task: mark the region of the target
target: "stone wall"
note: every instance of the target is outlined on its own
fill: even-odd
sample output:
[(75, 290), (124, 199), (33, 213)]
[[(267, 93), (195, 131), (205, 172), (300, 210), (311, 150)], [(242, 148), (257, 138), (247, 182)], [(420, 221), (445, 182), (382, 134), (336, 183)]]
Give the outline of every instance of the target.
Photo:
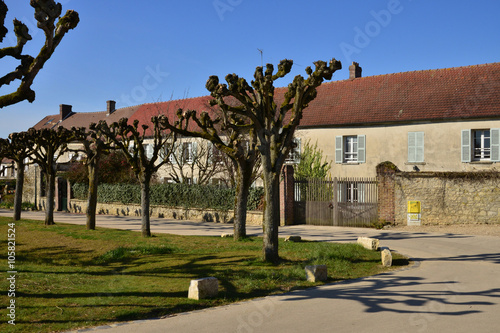
[[(190, 220), (206, 222), (228, 223), (232, 223), (234, 215), (233, 211), (224, 212), (206, 209), (205, 210), (189, 208), (168, 208), (160, 206), (151, 205), (151, 217), (184, 220)], [(126, 205), (118, 203), (104, 204), (106, 203), (97, 203), (97, 210), (98, 214), (107, 215), (130, 216), (141, 216), (141, 209), (140, 205)], [(87, 201), (71, 199), (69, 206), (69, 211), (73, 213), (85, 213), (87, 205)], [(247, 214), (247, 225), (262, 225), (263, 213), (258, 211), (249, 211)]]
[(500, 176), (498, 172), (473, 172), (461, 173), (445, 172), (441, 173), (425, 172), (396, 172), (394, 181), (395, 191), (395, 223), (407, 225), (407, 207), (408, 201), (421, 201), (421, 225), (476, 223), (500, 224)]

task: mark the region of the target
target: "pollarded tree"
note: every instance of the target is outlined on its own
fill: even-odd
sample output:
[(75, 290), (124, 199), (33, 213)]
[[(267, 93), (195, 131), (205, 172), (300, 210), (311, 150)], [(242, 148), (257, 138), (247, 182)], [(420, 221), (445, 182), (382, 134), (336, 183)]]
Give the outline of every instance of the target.
[[(166, 117), (164, 118), (165, 126), (172, 131), (186, 137), (198, 137), (210, 141), (221, 152), (229, 157), (236, 172), (236, 190), (235, 205), (234, 228), (234, 240), (239, 240), (246, 237), (246, 223), (248, 196), (250, 187), (255, 178), (255, 167), (259, 159), (256, 148), (256, 138), (249, 124), (245, 123), (245, 119), (239, 115), (222, 111), (220, 115), (215, 115), (213, 120), (205, 110), (198, 118), (196, 111), (178, 109), (177, 114), (178, 119), (171, 125)], [(190, 122), (194, 122), (197, 126), (190, 126)]]
[(155, 116), (150, 119), (153, 126), (150, 130), (148, 125), (144, 124), (139, 127), (139, 121), (135, 120), (133, 124), (129, 124), (127, 118), (123, 118), (109, 126), (105, 121), (101, 121), (90, 129), (99, 131), (114, 148), (122, 151), (126, 157), (134, 172), (141, 186), (141, 208), (142, 212), (141, 225), (142, 236), (147, 237), (151, 237), (150, 224), (150, 183), (153, 176), (160, 167), (167, 163), (169, 155), (163, 156), (164, 151), (172, 151), (172, 149), (166, 149), (169, 145), (173, 145), (176, 139), (175, 134), (165, 131), (164, 122), (164, 116)]
[(57, 160), (68, 150), (68, 145), (74, 138), (73, 133), (69, 130), (59, 126), (57, 129), (41, 129), (37, 130), (31, 127), (26, 133), (35, 146), (31, 156), (33, 162), (38, 164), (45, 175), (47, 185), (46, 202), (46, 208), (45, 225), (54, 225), (54, 210), (55, 188), (55, 183), (58, 163)]
[(88, 191), (86, 217), (86, 226), (87, 230), (95, 230), (96, 224), (97, 193), (99, 181), (98, 174), (101, 157), (105, 154), (109, 153), (110, 146), (106, 140), (102, 136), (102, 135), (94, 123), (89, 126), (92, 129), (88, 131), (84, 128), (72, 128), (75, 138), (82, 146), (81, 151), (85, 153), (84, 165), (87, 167), (88, 179)]
[[(341, 69), (341, 63), (333, 58), (329, 64), (322, 61), (315, 62), (315, 71), (310, 67), (305, 68), (308, 78), (304, 79), (301, 75), (297, 75), (284, 92), (282, 101), (278, 102), (275, 95), (274, 81), (283, 77), (290, 72), (293, 64), (292, 60), (282, 60), (275, 74), (273, 64), (267, 64), (265, 72), (262, 67), (257, 67), (250, 86), (245, 79), (231, 73), (225, 77), (227, 84), (220, 84), (217, 76), (211, 76), (206, 86), (215, 100), (211, 101), (223, 110), (224, 114), (238, 116), (244, 119), (243, 123), (258, 140), (257, 148), (261, 154), (265, 195), (265, 202), (263, 228), (264, 235), (263, 250), (263, 261), (277, 263), (279, 259), (278, 246), (278, 228), (280, 223), (279, 186), (281, 170), (289, 151), (292, 147), (292, 142), (295, 131), (300, 122), (304, 110), (317, 94), (316, 88), (321, 85), (325, 79), (329, 80), (335, 71)], [(238, 105), (228, 103), (228, 98), (233, 98), (239, 101)]]
[(20, 220), (21, 216), (21, 210), (24, 181), (24, 174), (27, 158), (31, 155), (33, 147), (30, 136), (25, 132), (18, 133), (12, 133), (9, 135), (9, 139), (0, 139), (0, 156), (11, 159), (15, 162), (15, 166), (17, 170), (16, 177), (16, 190), (14, 200), (14, 220)]
[[(45, 33), (45, 42), (38, 55), (35, 57), (23, 53), (24, 47), (28, 41), (32, 39), (27, 26), (23, 23), (15, 19), (13, 23), (17, 42), (17, 46), (3, 47), (0, 50), (0, 59), (6, 57), (10, 57), (21, 63), (10, 72), (0, 78), (0, 87), (7, 85), (16, 80), (20, 81), (19, 85), (16, 91), (5, 95), (0, 96), (0, 108), (26, 100), (33, 102), (35, 98), (35, 92), (30, 88), (36, 76), (46, 62), (52, 55), (66, 33), (70, 30), (75, 28), (79, 22), (79, 17), (77, 12), (68, 9), (65, 15), (61, 17), (62, 8), (61, 4), (51, 0), (31, 0), (30, 3), (35, 10), (35, 17), (38, 27)], [(0, 0), (0, 42), (3, 42), (8, 30), (5, 26), (5, 20), (8, 9), (3, 0)]]

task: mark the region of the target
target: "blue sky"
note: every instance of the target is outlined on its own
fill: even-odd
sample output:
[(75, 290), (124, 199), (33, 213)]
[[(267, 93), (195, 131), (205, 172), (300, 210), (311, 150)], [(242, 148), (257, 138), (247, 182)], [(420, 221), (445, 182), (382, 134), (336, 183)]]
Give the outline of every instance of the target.
[[(256, 66), (268, 63), (278, 64), (280, 59), (294, 59), (294, 67), (289, 79), (277, 84), (284, 86), (297, 74), (304, 74), (304, 69), (315, 61), (335, 58), (342, 61), (343, 69), (335, 74), (333, 80), (342, 80), (348, 78), (348, 67), (352, 61), (359, 62), (365, 76), (419, 70), (466, 66), (500, 61), (500, 2), (496, 0), (384, 0), (380, 1), (352, 0), (311, 0), (307, 1), (261, 0), (148, 0), (144, 1), (120, 0), (91, 1), (87, 0), (62, 0), (63, 10), (74, 9), (80, 14), (80, 23), (76, 29), (69, 32), (36, 78), (33, 87), (36, 92), (36, 100), (32, 103), (24, 102), (1, 109), (0, 137), (5, 137), (11, 132), (27, 130), (46, 115), (59, 113), (59, 104), (71, 104), (75, 112), (105, 111), (107, 100), (115, 100), (118, 107), (207, 95), (205, 83), (210, 75), (218, 75), (222, 81), (227, 73), (236, 73), (250, 81)], [(34, 55), (43, 41), (43, 33), (33, 26), (33, 10), (29, 5), (29, 0), (4, 0), (9, 8), (6, 26), (12, 32), (12, 19), (16, 17), (28, 25), (34, 39), (25, 50)], [(17, 65), (10, 60), (0, 59), (0, 70), (3, 75)], [(4, 40), (2, 47), (12, 44), (12, 34)], [(2, 94), (13, 90), (9, 86), (0, 88)]]

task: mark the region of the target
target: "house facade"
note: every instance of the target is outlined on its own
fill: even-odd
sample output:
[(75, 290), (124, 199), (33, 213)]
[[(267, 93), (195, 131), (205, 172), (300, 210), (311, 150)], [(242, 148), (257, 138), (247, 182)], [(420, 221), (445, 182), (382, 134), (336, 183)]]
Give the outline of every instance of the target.
[(376, 175), (376, 166), (381, 162), (390, 161), (403, 171), (468, 172), (499, 169), (500, 155), (500, 63), (474, 66), (391, 74), (363, 78), (359, 76), (360, 69), (351, 69), (355, 74), (349, 80), (327, 83), (318, 88), (318, 96), (304, 112), (304, 116), (296, 135), (300, 141), (309, 140), (321, 149), (327, 161), (332, 161), (332, 177), (372, 177)]

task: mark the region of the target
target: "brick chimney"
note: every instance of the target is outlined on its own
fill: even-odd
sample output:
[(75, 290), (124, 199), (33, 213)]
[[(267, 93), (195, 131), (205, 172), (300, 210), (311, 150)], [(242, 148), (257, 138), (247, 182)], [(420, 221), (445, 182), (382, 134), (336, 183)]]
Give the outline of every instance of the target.
[(115, 110), (116, 102), (112, 100), (108, 100), (107, 103), (107, 114), (108, 116), (113, 113), (116, 109)]
[(60, 114), (61, 120), (63, 120), (69, 116), (72, 112), (72, 105), (68, 105), (62, 104), (60, 106)]
[(349, 66), (349, 79), (353, 79), (362, 77), (362, 69), (357, 62), (353, 62), (352, 65)]

